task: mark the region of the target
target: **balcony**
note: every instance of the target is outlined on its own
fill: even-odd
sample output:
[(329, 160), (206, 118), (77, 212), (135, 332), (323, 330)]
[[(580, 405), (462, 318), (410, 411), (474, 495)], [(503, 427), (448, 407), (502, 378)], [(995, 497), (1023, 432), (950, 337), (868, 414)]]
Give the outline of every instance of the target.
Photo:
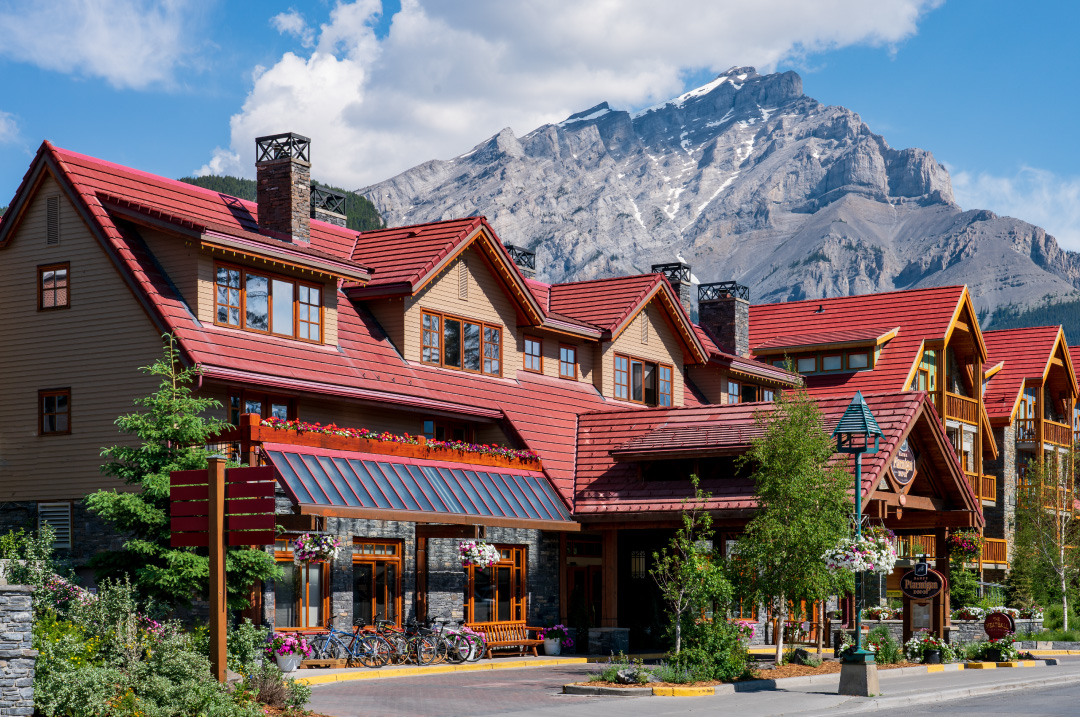
[(925, 556), (928, 561), (936, 558), (936, 546), (935, 535), (914, 535), (896, 536), (894, 543), (899, 559), (913, 559)]
[(997, 477), (993, 475), (983, 475), (976, 473), (965, 471), (965, 475), (969, 484), (976, 496), (982, 501), (992, 503), (996, 502), (997, 486)]
[(973, 425), (978, 425), (978, 402), (974, 399), (955, 394), (950, 392), (946, 392), (946, 417), (958, 420)]
[[(1043, 420), (1043, 437), (1044, 443), (1064, 447), (1070, 447), (1073, 443), (1074, 437), (1072, 428), (1068, 425), (1048, 420)], [(1016, 420), (1016, 440), (1020, 443), (1036, 443), (1038, 435), (1038, 423), (1036, 418), (1021, 418)]]
[(985, 538), (980, 561), (980, 568), (984, 568), (988, 567), (994, 569), (1001, 567), (1007, 567), (1008, 563), (1007, 550), (1007, 541), (1003, 539)]

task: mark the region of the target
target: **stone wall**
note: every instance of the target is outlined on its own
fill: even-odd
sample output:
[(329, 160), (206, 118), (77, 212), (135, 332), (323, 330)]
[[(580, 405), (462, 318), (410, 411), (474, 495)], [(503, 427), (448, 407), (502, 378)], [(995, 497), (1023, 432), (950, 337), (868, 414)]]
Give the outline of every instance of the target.
[(1012, 544), (1015, 531), (1015, 520), (1017, 477), (1017, 456), (1014, 427), (1010, 426), (994, 428), (994, 439), (999, 449), (998, 459), (985, 461), (983, 470), (997, 477), (997, 490), (994, 507), (984, 506), (984, 515), (986, 519), (985, 535), (990, 538), (1007, 539), (1009, 546), (1009, 559), (1012, 560)]
[[(962, 644), (979, 641), (986, 641), (988, 637), (983, 629), (983, 621), (965, 621), (953, 620), (948, 630), (948, 640), (950, 644)], [(903, 633), (903, 620), (893, 620), (871, 621), (867, 620), (862, 623), (871, 630), (883, 625), (897, 641), (902, 641)], [(1028, 620), (1016, 619), (1015, 624), (1017, 633), (1040, 632), (1043, 628), (1043, 620)]]
[(730, 296), (726, 296), (715, 300), (699, 301), (699, 324), (708, 330), (716, 340), (719, 348), (725, 352), (742, 356), (749, 356), (749, 302)]
[[(126, 538), (125, 534), (116, 531), (113, 525), (90, 512), (82, 501), (74, 501), (72, 505), (72, 549), (59, 549), (55, 551), (56, 558), (64, 564), (76, 568), (86, 565), (91, 558), (98, 553), (109, 550), (121, 550)], [(36, 501), (0, 501), (0, 535), (12, 530), (23, 529), (27, 531), (36, 531), (38, 527), (38, 510)], [(93, 587), (92, 571), (78, 571), (84, 587)]]
[(32, 629), (31, 588), (26, 586), (11, 586), (0, 583), (0, 716), (15, 715), (30, 715), (34, 714), (33, 695), (34, 671), (37, 651), (32, 648)]

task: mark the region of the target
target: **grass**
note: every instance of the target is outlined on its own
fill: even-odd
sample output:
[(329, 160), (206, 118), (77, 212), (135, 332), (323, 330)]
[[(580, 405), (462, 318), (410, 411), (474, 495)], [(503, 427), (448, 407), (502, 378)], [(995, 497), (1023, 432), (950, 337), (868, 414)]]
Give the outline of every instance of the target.
[(1017, 641), (1041, 641), (1064, 642), (1080, 642), (1080, 633), (1072, 630), (1067, 631), (1057, 629), (1053, 630), (1045, 630), (1035, 633), (1018, 633), (1014, 636)]

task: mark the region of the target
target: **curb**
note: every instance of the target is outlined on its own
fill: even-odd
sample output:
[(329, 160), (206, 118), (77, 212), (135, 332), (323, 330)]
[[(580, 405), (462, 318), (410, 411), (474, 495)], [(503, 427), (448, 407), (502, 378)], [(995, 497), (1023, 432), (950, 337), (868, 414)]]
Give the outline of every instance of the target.
[(620, 688), (597, 686), (568, 684), (563, 686), (562, 694), (585, 696), (601, 696), (634, 697), (649, 696), (653, 695), (653, 688), (644, 687), (628, 688)]
[(481, 664), (443, 665), (422, 667), (393, 668), (387, 669), (383, 668), (359, 670), (352, 672), (296, 677), (297, 681), (313, 686), (348, 681), (410, 677), (458, 672), (469, 672), (485, 670), (514, 669), (580, 664), (586, 664), (590, 658), (558, 658), (528, 661), (518, 660), (510, 660)]

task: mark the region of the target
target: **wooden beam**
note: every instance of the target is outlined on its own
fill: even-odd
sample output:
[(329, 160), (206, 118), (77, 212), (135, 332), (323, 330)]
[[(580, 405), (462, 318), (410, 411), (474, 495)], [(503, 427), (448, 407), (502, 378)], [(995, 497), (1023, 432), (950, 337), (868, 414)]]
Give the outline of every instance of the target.
[(302, 514), (315, 515), (327, 517), (337, 517), (422, 523), (469, 525), (575, 532), (581, 531), (581, 524), (573, 521), (558, 521), (457, 514), (445, 514), (416, 511), (384, 509), (375, 509), (347, 506), (332, 506), (308, 504), (298, 504)]
[(980, 516), (976, 513), (968, 511), (927, 512), (905, 510), (901, 520), (891, 519), (885, 524), (891, 529), (908, 531), (929, 530), (939, 528), (975, 528), (980, 527)]
[(940, 498), (910, 495), (904, 495), (901, 502), (901, 496), (891, 492), (875, 491), (871, 496), (872, 500), (880, 501), (889, 506), (902, 507), (909, 510), (928, 511), (949, 511), (949, 502)]
[(475, 530), (474, 526), (460, 525), (419, 524), (415, 526), (416, 535), (431, 538), (472, 539), (475, 537)]
[(226, 458), (219, 456), (211, 456), (208, 460), (209, 494), (209, 615), (210, 659), (213, 676), (223, 684), (226, 680), (226, 633), (227, 625), (226, 602), (225, 549), (224, 521), (225, 511), (225, 474)]

